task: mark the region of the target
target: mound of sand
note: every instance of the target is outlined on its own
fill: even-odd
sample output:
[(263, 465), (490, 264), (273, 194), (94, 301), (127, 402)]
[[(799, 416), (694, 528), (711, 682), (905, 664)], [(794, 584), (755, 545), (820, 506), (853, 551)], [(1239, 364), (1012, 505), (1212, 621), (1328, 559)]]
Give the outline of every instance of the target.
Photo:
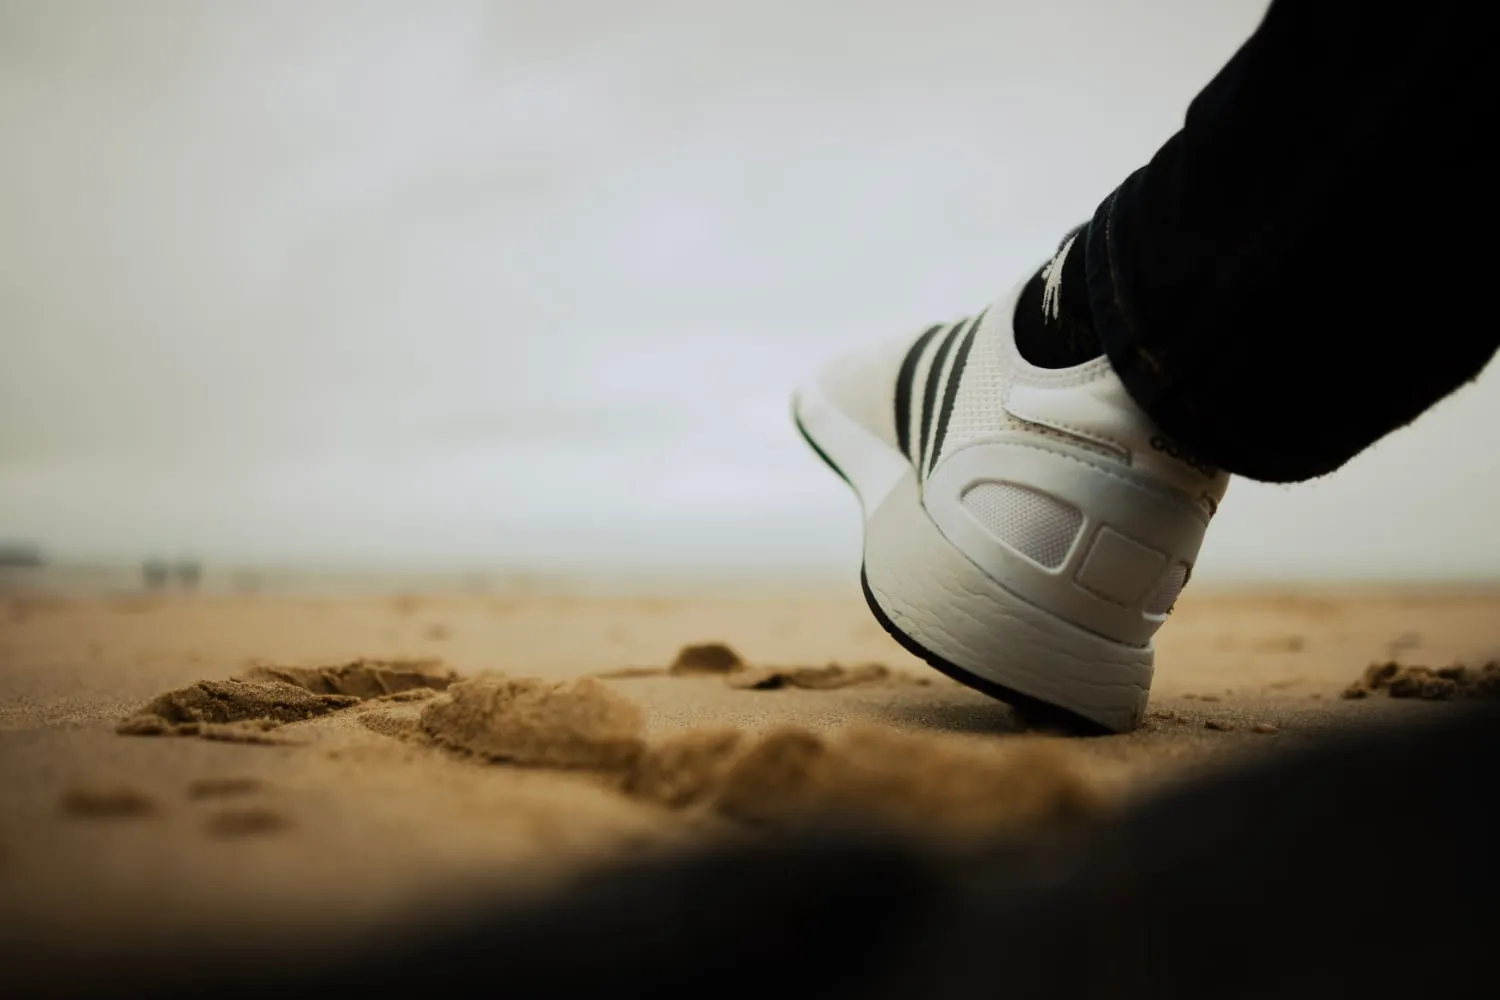
[(296, 685), (279, 681), (253, 681), (231, 679), (220, 681), (203, 680), (185, 688), (160, 695), (118, 726), (118, 732), (131, 735), (201, 735), (206, 726), (257, 722), (263, 728), (272, 728), (288, 722), (302, 721), (356, 704), (360, 699), (351, 696), (316, 694)]
[(731, 728), (689, 732), (651, 744), (643, 737), (643, 714), (634, 703), (594, 679), (554, 682), (491, 675), (460, 682), (421, 711), (420, 728), (428, 739), (482, 759), (522, 766), (590, 770), (615, 781), (627, 795), (673, 809), (697, 808), (749, 826), (784, 826), (830, 815), (903, 826), (944, 834), (975, 834), (1084, 818), (1097, 813), (1107, 799), (1086, 775), (1086, 761), (1061, 740), (1015, 738), (999, 754), (957, 738), (865, 726), (826, 735), (807, 728), (785, 727), (762, 735)]
[(745, 663), (738, 653), (726, 644), (715, 642), (682, 647), (674, 661), (668, 668), (668, 672), (673, 675), (698, 674), (725, 674), (744, 669)]
[(750, 744), (752, 738), (742, 730), (731, 728), (718, 728), (687, 732), (657, 743), (639, 757), (632, 768), (621, 776), (621, 787), (628, 795), (648, 800), (669, 808), (681, 809), (709, 802), (723, 785), (729, 771)]
[(449, 689), (447, 696), (431, 702), (421, 711), (420, 728), (438, 743), (491, 760), (527, 766), (610, 770), (631, 765), (643, 749), (644, 716), (636, 704), (591, 677), (562, 683), (510, 678), (495, 674), (460, 682)]
[(666, 667), (652, 667), (630, 666), (602, 672), (594, 675), (602, 679), (626, 679), (669, 676), (684, 677), (720, 675), (731, 676), (748, 668), (747, 664), (737, 652), (723, 642), (700, 643), (682, 646), (673, 662)]
[(418, 690), (446, 690), (458, 676), (437, 661), (390, 661), (360, 660), (332, 667), (296, 667), (256, 665), (243, 676), (220, 681), (203, 680), (183, 689), (163, 693), (118, 725), (117, 732), (127, 735), (160, 736), (190, 736), (238, 742), (280, 742), (265, 734), (287, 723), (303, 721), (334, 712), (373, 698), (400, 699)]
[(996, 834), (1007, 830), (1079, 820), (1099, 813), (1108, 799), (1087, 776), (1082, 759), (1059, 742), (1016, 738), (1001, 754), (982, 752), (951, 739), (866, 725), (830, 735), (792, 726), (755, 737), (721, 731), (687, 735), (651, 749), (628, 779), (627, 791), (673, 806), (700, 805), (725, 818), (752, 825), (778, 827), (829, 817), (908, 828), (920, 833), (952, 835)]

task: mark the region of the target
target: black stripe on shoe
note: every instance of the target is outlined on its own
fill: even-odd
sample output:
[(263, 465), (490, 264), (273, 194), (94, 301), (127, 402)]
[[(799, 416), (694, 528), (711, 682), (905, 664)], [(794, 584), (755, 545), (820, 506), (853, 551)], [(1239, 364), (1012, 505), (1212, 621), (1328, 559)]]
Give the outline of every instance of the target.
[(961, 378), (976, 337), (977, 331), (986, 313), (982, 312), (972, 322), (957, 349), (951, 371), (946, 384), (942, 406), (937, 423), (929, 462), (925, 469), (924, 476), (930, 474), (939, 457), (947, 432)]
[(895, 420), (899, 446), (909, 459), (913, 458), (910, 445), (911, 398), (915, 376), (922, 355), (933, 337), (942, 329), (944, 324), (936, 324), (925, 331), (912, 346), (904, 359), (896, 381)]
[(961, 332), (971, 325), (972, 321), (957, 324), (949, 331), (938, 348), (928, 371), (924, 390), (919, 453), (916, 464), (919, 473), (926, 465), (936, 417), (935, 408), (938, 388), (946, 360)]

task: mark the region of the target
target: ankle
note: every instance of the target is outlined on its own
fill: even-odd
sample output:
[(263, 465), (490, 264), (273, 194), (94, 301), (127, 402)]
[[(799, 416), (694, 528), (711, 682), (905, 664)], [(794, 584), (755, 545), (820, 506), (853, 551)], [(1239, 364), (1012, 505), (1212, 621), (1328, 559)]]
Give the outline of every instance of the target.
[(1019, 299), (1013, 320), (1017, 349), (1025, 360), (1038, 367), (1053, 369), (1072, 367), (1095, 359), (1103, 354), (1094, 326), (1088, 294), (1085, 267), (1085, 249), (1088, 228), (1085, 224), (1067, 235), (1050, 261), (1028, 282)]

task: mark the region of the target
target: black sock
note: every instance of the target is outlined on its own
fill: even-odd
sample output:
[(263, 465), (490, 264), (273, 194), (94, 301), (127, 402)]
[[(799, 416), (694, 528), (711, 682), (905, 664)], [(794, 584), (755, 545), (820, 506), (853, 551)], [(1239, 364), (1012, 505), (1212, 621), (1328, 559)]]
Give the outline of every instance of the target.
[(1100, 357), (1103, 352), (1094, 330), (1085, 273), (1085, 246), (1088, 226), (1084, 225), (1070, 233), (1063, 241), (1054, 257), (1028, 282), (1019, 299), (1013, 320), (1017, 348), (1022, 357), (1035, 366), (1052, 369), (1072, 367)]

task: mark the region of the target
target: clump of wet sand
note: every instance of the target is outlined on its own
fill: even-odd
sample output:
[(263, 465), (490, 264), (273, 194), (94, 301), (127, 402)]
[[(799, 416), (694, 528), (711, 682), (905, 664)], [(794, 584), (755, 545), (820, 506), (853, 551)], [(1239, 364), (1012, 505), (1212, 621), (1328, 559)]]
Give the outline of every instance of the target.
[(278, 681), (295, 685), (315, 694), (344, 695), (364, 699), (398, 696), (411, 691), (442, 691), (459, 679), (458, 673), (444, 664), (441, 659), (377, 660), (361, 658), (342, 665), (315, 667), (287, 666), (257, 663), (242, 676), (247, 680)]
[(601, 679), (628, 679), (669, 676), (680, 677), (716, 676), (731, 676), (749, 668), (747, 663), (733, 648), (722, 642), (699, 643), (682, 646), (672, 662), (666, 668), (654, 666), (629, 666), (606, 671), (593, 675)]
[(436, 660), (396, 661), (358, 660), (332, 667), (253, 666), (244, 676), (219, 681), (205, 680), (158, 696), (116, 727), (124, 735), (159, 736), (194, 736), (214, 740), (256, 743), (283, 742), (268, 733), (288, 723), (304, 721), (332, 713), (370, 699), (406, 700), (414, 691), (447, 689), (459, 676)]
[(674, 675), (697, 674), (727, 674), (744, 669), (746, 665), (742, 657), (729, 645), (719, 642), (683, 646), (668, 669), (668, 673)]
[(1359, 699), (1384, 690), (1390, 697), (1430, 700), (1485, 699), (1500, 698), (1500, 662), (1492, 661), (1478, 668), (1459, 664), (1435, 668), (1419, 665), (1404, 665), (1392, 661), (1370, 664), (1359, 679), (1349, 685), (1341, 695), (1348, 699)]
[(118, 732), (131, 735), (200, 735), (213, 731), (205, 728), (250, 722), (265, 730), (290, 722), (306, 720), (356, 704), (360, 699), (352, 696), (315, 694), (300, 686), (280, 681), (252, 681), (235, 678), (221, 681), (202, 680), (188, 687), (160, 695), (118, 726)]
[(451, 686), (446, 697), (430, 702), (422, 711), (420, 722), (423, 731), (440, 744), (492, 760), (537, 767), (611, 769), (630, 765), (643, 750), (644, 715), (636, 704), (590, 677), (563, 683), (526, 679), (513, 679), (497, 674), (478, 677)]

